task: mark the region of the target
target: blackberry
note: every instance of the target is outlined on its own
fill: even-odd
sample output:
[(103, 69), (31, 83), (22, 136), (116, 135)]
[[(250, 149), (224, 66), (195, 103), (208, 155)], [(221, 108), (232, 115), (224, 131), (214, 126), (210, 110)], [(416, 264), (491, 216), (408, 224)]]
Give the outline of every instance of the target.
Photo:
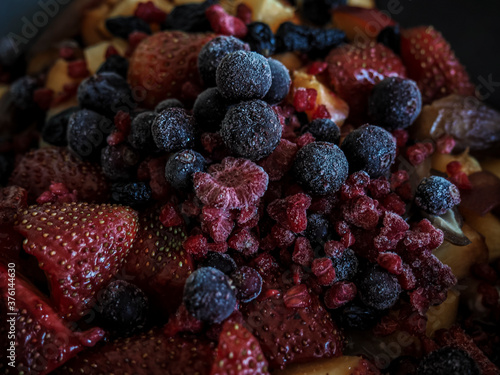
[(307, 226), (306, 230), (305, 235), (309, 240), (313, 244), (317, 244), (322, 246), (328, 241), (332, 239), (332, 227), (328, 219), (325, 215), (314, 213), (307, 216)]
[(302, 4), (300, 15), (308, 21), (320, 26), (323, 26), (328, 23), (331, 19), (331, 11), (334, 7), (347, 4), (347, 0), (304, 0)]
[(468, 353), (461, 349), (452, 347), (442, 347), (432, 352), (423, 358), (420, 363), (417, 370), (417, 375), (477, 375), (481, 374), (477, 364), (474, 360)]
[(163, 25), (162, 25), (164, 29), (178, 30), (188, 32), (206, 32), (212, 30), (209, 22), (205, 15), (205, 10), (217, 2), (213, 0), (207, 0), (206, 2), (200, 3), (185, 4), (177, 6), (169, 13)]
[(119, 55), (110, 55), (101, 65), (98, 69), (96, 73), (99, 74), (105, 72), (112, 72), (117, 74), (126, 79), (128, 71), (129, 64), (127, 59)]
[(342, 308), (338, 317), (341, 321), (342, 325), (343, 326), (357, 330), (365, 331), (374, 327), (378, 321), (380, 317), (380, 313), (376, 310), (364, 305), (358, 301), (355, 301)]
[(340, 148), (332, 143), (324, 142), (313, 142), (300, 149), (296, 156), (293, 167), (293, 171), (298, 181), (305, 189), (313, 194), (320, 195), (331, 194), (338, 191), (347, 178), (349, 168), (346, 157)]
[(243, 266), (230, 275), (233, 283), (237, 290), (237, 296), (240, 301), (244, 303), (247, 303), (253, 300), (259, 296), (262, 290), (262, 285), (263, 283), (262, 278), (258, 271), (253, 268), (247, 266)]
[(377, 126), (369, 125), (364, 125), (348, 134), (342, 143), (341, 148), (349, 162), (349, 169), (350, 173), (363, 170), (369, 174), (371, 178), (377, 178), (386, 174), (395, 160), (396, 154), (396, 144), (391, 134), (382, 128)]
[(184, 108), (184, 106), (182, 102), (177, 99), (173, 98), (169, 98), (171, 99), (166, 99), (157, 104), (155, 108), (155, 113), (159, 113), (166, 109), (171, 108)]
[(67, 130), (67, 142), (70, 150), (84, 160), (96, 161), (100, 160), (101, 154), (101, 150), (106, 144), (106, 138), (114, 128), (113, 122), (105, 117), (93, 111), (87, 109), (83, 109), (76, 112), (71, 115), (68, 121)]
[(216, 85), (216, 71), (221, 61), (227, 54), (242, 50), (245, 51), (250, 51), (249, 45), (238, 39), (232, 36), (217, 36), (202, 47), (198, 56), (198, 70), (206, 87), (212, 87)]
[(291, 84), (291, 80), (288, 69), (280, 62), (274, 59), (270, 58), (268, 60), (270, 66), (272, 78), (271, 86), (268, 91), (263, 100), (271, 104), (275, 104), (279, 103), (285, 99), (288, 94)]
[(369, 105), (368, 110), (369, 116), (372, 122), (390, 131), (407, 128), (414, 123), (421, 111), (422, 107), (422, 99), (420, 91), (415, 81), (398, 77), (388, 77), (375, 85), (369, 98)]
[(221, 135), (225, 145), (234, 154), (252, 160), (258, 160), (272, 153), (277, 146), (281, 138), (282, 127), (276, 114), (268, 104), (260, 100), (254, 100), (233, 105), (228, 111), (222, 123), (221, 130)]
[(417, 187), (415, 195), (415, 202), (417, 206), (428, 213), (435, 215), (442, 215), (451, 208), (460, 203), (460, 192), (456, 186), (445, 178), (437, 176), (431, 176), (427, 178), (424, 178)]
[(126, 17), (118, 17), (108, 18), (105, 23), (107, 30), (114, 36), (125, 39), (128, 39), (128, 36), (133, 32), (142, 32), (151, 35), (151, 29), (149, 25), (146, 21), (134, 16), (130, 16)]
[(362, 302), (368, 306), (377, 310), (386, 310), (393, 306), (397, 301), (401, 292), (401, 287), (396, 277), (385, 270), (378, 266), (371, 266), (363, 272), (357, 285), (358, 289), (358, 293)]
[(111, 181), (124, 181), (132, 179), (136, 173), (137, 166), (140, 160), (139, 153), (127, 144), (122, 142), (121, 144), (114, 146), (107, 146), (102, 150), (101, 159), (101, 164), (104, 175)]
[(389, 48), (398, 55), (400, 55), (401, 49), (401, 38), (399, 25), (392, 26), (388, 26), (380, 31), (377, 37), (377, 42), (383, 44)]
[(352, 249), (346, 248), (340, 258), (332, 258), (333, 267), (335, 268), (336, 281), (353, 280), (358, 271), (359, 263), (358, 259), (356, 255)]
[(173, 152), (185, 148), (189, 148), (194, 146), (196, 132), (194, 118), (187, 113), (183, 108), (168, 108), (159, 113), (153, 122), (152, 127), (151, 126), (154, 141), (159, 149), (169, 152)]
[(203, 267), (212, 267), (217, 269), (227, 275), (229, 275), (234, 272), (237, 268), (237, 264), (232, 258), (232, 257), (227, 254), (220, 253), (216, 252), (209, 252), (206, 256), (202, 261), (200, 265)]
[(249, 44), (251, 50), (261, 54), (265, 56), (269, 56), (274, 53), (276, 44), (274, 35), (270, 27), (266, 23), (260, 22), (253, 22), (247, 25), (248, 32), (244, 39), (245, 42)]
[(220, 323), (232, 313), (236, 305), (236, 298), (235, 293), (230, 284), (230, 279), (223, 273), (217, 269), (212, 267), (202, 267), (193, 272), (186, 281), (184, 289), (183, 301), (189, 313), (197, 319), (210, 324), (216, 323)]
[(226, 99), (222, 96), (217, 88), (213, 87), (206, 90), (199, 94), (194, 104), (193, 111), (194, 116), (198, 125), (202, 131), (213, 132), (218, 131), (227, 111), (228, 104)]
[(310, 123), (303, 129), (303, 133), (307, 132), (311, 133), (314, 137), (316, 141), (322, 141), (331, 143), (339, 145), (340, 141), (340, 130), (338, 126), (330, 119), (315, 119)]
[(196, 151), (190, 150), (182, 150), (170, 156), (166, 164), (165, 173), (166, 180), (171, 184), (171, 186), (178, 190), (192, 190), (193, 184), (192, 177), (195, 172), (203, 172), (206, 168), (206, 162), (204, 157)]
[(336, 29), (323, 29), (311, 27), (303, 25), (299, 25), (289, 22), (284, 22), (279, 27), (276, 33), (276, 48), (278, 53), (297, 51), (305, 53), (312, 53), (316, 55), (321, 55), (327, 53), (333, 48), (344, 42), (345, 38), (345, 34), (342, 30)]
[(96, 308), (100, 315), (105, 328), (121, 335), (129, 335), (142, 329), (146, 324), (149, 306), (148, 299), (142, 290), (134, 285), (122, 280), (116, 280), (107, 285), (98, 296)]
[(148, 183), (144, 182), (126, 182), (124, 183), (115, 183), (111, 185), (111, 196), (113, 200), (117, 203), (124, 205), (129, 206), (135, 209), (141, 208), (148, 204), (152, 199), (152, 191)]
[(89, 109), (111, 118), (120, 110), (128, 112), (135, 106), (132, 96), (131, 90), (125, 79), (119, 75), (113, 72), (104, 72), (91, 76), (80, 83), (77, 95), (79, 104), (83, 108)]
[(150, 111), (146, 111), (138, 114), (132, 119), (131, 125), (130, 132), (128, 136), (128, 141), (132, 147), (138, 150), (143, 151), (150, 153), (156, 151), (157, 148), (152, 135), (152, 125), (157, 115), (156, 113)]
[(233, 101), (260, 99), (266, 95), (272, 84), (272, 77), (269, 63), (265, 57), (255, 52), (238, 51), (226, 55), (221, 61), (217, 69), (216, 76), (216, 82), (220, 92), (226, 99)]
[(41, 136), (44, 141), (52, 145), (62, 147), (67, 146), (67, 132), (69, 120), (69, 118), (80, 109), (77, 106), (68, 108), (61, 112), (55, 115), (48, 118), (42, 128)]

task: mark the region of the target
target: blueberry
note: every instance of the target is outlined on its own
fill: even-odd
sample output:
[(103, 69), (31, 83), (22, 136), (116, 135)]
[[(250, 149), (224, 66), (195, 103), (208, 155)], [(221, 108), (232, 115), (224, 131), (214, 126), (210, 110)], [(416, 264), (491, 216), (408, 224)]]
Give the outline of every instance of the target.
[(101, 159), (101, 164), (104, 175), (111, 181), (124, 181), (132, 179), (136, 173), (137, 166), (140, 160), (139, 153), (127, 144), (122, 142), (121, 144), (114, 146), (107, 146), (102, 150)]
[(281, 137), (282, 127), (276, 114), (268, 104), (260, 100), (254, 100), (233, 105), (228, 111), (222, 123), (221, 134), (223, 140), (226, 146), (233, 154), (252, 160), (258, 160), (272, 153), (277, 146)]
[(375, 326), (379, 319), (380, 315), (378, 311), (368, 306), (364, 305), (358, 301), (354, 301), (343, 308), (340, 313), (338, 317), (341, 320), (342, 326), (350, 328), (357, 330), (365, 331)]
[(461, 349), (452, 347), (442, 347), (432, 352), (423, 358), (420, 363), (417, 370), (417, 375), (454, 375), (458, 374), (463, 375), (477, 375), (481, 374), (476, 362), (471, 357), (468, 353)]
[(179, 101), (180, 100), (173, 98), (169, 98), (171, 99), (166, 99), (157, 104), (155, 108), (155, 113), (159, 113), (166, 109), (171, 108), (184, 108), (184, 107), (183, 103)]
[(227, 100), (222, 96), (217, 88), (213, 87), (206, 90), (199, 94), (194, 104), (193, 113), (198, 125), (202, 131), (215, 132), (219, 130), (228, 108)]
[(266, 95), (272, 84), (272, 75), (268, 60), (263, 56), (255, 52), (238, 51), (226, 55), (219, 64), (216, 74), (216, 82), (220, 92), (227, 99), (233, 101), (260, 99)]
[(111, 185), (111, 196), (113, 200), (117, 203), (124, 205), (129, 206), (136, 209), (141, 208), (148, 204), (152, 199), (152, 191), (148, 183), (144, 182), (125, 182), (123, 183), (115, 183)]
[(251, 267), (243, 266), (230, 275), (233, 281), (233, 285), (237, 288), (237, 296), (240, 301), (244, 303), (247, 303), (253, 300), (259, 296), (262, 290), (262, 285), (263, 283), (262, 278), (258, 271)]
[(220, 323), (232, 313), (236, 304), (236, 298), (235, 293), (230, 284), (230, 279), (223, 273), (217, 269), (212, 267), (202, 267), (193, 272), (186, 281), (184, 289), (183, 301), (189, 313), (197, 319), (210, 324), (215, 323)]
[(200, 265), (204, 267), (212, 267), (217, 269), (227, 275), (229, 275), (234, 272), (237, 268), (237, 264), (232, 258), (232, 257), (227, 254), (220, 253), (216, 252), (208, 252), (208, 253), (201, 263)]
[(142, 329), (146, 323), (149, 305), (148, 299), (142, 290), (134, 285), (122, 280), (116, 280), (107, 285), (98, 296), (98, 300), (96, 308), (99, 312), (106, 329), (122, 335), (129, 335)]
[(113, 122), (105, 117), (93, 111), (87, 109), (83, 109), (76, 112), (71, 115), (68, 121), (67, 136), (68, 147), (77, 155), (81, 158), (87, 160), (96, 161), (100, 160), (101, 154), (101, 150), (106, 144), (106, 138), (114, 128)]
[(342, 143), (341, 148), (349, 162), (349, 167), (350, 173), (363, 170), (369, 174), (371, 178), (377, 178), (386, 174), (395, 160), (396, 154), (396, 144), (391, 134), (382, 128), (377, 126), (369, 125), (364, 125), (348, 134)]
[(275, 104), (279, 103), (285, 99), (288, 94), (291, 84), (291, 80), (288, 69), (280, 62), (274, 59), (270, 58), (268, 60), (270, 66), (272, 78), (271, 86), (267, 93), (263, 99), (270, 104)]
[(354, 251), (348, 248), (344, 250), (343, 255), (339, 258), (332, 258), (333, 266), (335, 270), (336, 280), (337, 281), (353, 280), (358, 271), (359, 263), (358, 259)]
[(68, 145), (67, 138), (67, 131), (68, 127), (69, 119), (73, 114), (79, 110), (79, 107), (71, 107), (48, 118), (42, 128), (42, 137), (44, 141), (52, 145), (64, 147)]
[(244, 39), (244, 41), (248, 43), (252, 51), (259, 53), (265, 56), (269, 56), (274, 53), (276, 44), (274, 35), (270, 27), (266, 23), (260, 22), (253, 22), (247, 25), (247, 29), (248, 31)]
[(227, 54), (242, 50), (249, 51), (250, 47), (245, 43), (238, 39), (232, 36), (217, 36), (202, 47), (198, 56), (198, 70), (206, 87), (212, 87), (216, 85), (216, 71), (221, 61)]
[(25, 76), (18, 79), (11, 84), (10, 89), (2, 98), (0, 111), (2, 114), (0, 117), (0, 128), (5, 132), (10, 132), (17, 134), (23, 131), (34, 123), (43, 124), (44, 117), (44, 113), (34, 100), (34, 91), (39, 88), (39, 80), (29, 76)]
[(10, 95), (13, 103), (16, 108), (22, 111), (30, 111), (38, 109), (38, 105), (34, 102), (34, 91), (39, 87), (39, 83), (37, 79), (33, 77), (29, 76), (25, 76), (18, 79), (11, 84), (10, 89)]
[(112, 72), (117, 74), (124, 78), (128, 77), (127, 76), (129, 64), (127, 59), (119, 55), (110, 55), (101, 65), (98, 69), (96, 73), (99, 74), (105, 72)]
[(117, 74), (112, 72), (104, 72), (91, 76), (80, 83), (77, 95), (79, 104), (83, 108), (89, 109), (111, 118), (120, 110), (127, 112), (134, 108), (135, 104), (132, 98), (132, 93), (128, 84), (124, 78)]
[(151, 28), (147, 22), (137, 17), (133, 16), (129, 16), (127, 17), (118, 17), (108, 18), (105, 23), (108, 30), (113, 36), (119, 37), (124, 39), (128, 39), (129, 34), (133, 32), (142, 32), (151, 35)]
[(388, 77), (375, 85), (369, 98), (369, 106), (368, 110), (370, 118), (373, 123), (390, 131), (398, 129), (404, 129), (412, 125), (419, 115), (422, 107), (422, 99), (420, 91), (415, 81), (398, 77)]
[(131, 123), (130, 134), (129, 132), (128, 141), (131, 146), (140, 151), (144, 151), (150, 153), (156, 151), (157, 149), (156, 145), (153, 138), (152, 131), (152, 125), (157, 115), (156, 113), (150, 111), (146, 111), (138, 114), (134, 117)]
[(332, 227), (328, 219), (325, 215), (314, 213), (307, 216), (307, 226), (306, 230), (305, 235), (309, 240), (312, 244), (318, 244), (322, 246), (328, 241), (332, 239), (331, 235), (332, 233)]
[(389, 48), (398, 55), (400, 54), (401, 46), (401, 38), (399, 25), (392, 26), (388, 26), (380, 31), (377, 37), (377, 42), (383, 44)]
[(300, 13), (306, 20), (311, 22), (317, 25), (322, 26), (328, 23), (331, 19), (331, 11), (334, 7), (347, 4), (347, 0), (304, 0), (302, 4)]
[(171, 184), (171, 186), (178, 190), (191, 190), (193, 186), (192, 176), (196, 172), (201, 172), (205, 170), (206, 166), (205, 158), (197, 152), (192, 150), (182, 150), (170, 156), (166, 164), (165, 173), (166, 180)]
[(398, 300), (401, 291), (401, 287), (396, 277), (385, 270), (378, 266), (371, 266), (363, 272), (357, 285), (358, 287), (358, 293), (362, 302), (368, 306), (377, 310), (383, 310), (391, 308)]
[(183, 108), (168, 108), (159, 113), (153, 122), (151, 130), (152, 129), (153, 138), (158, 148), (168, 152), (172, 152), (187, 148), (194, 146), (196, 131), (194, 118), (187, 113)]
[(415, 202), (418, 207), (427, 212), (433, 215), (441, 215), (456, 205), (460, 204), (460, 192), (456, 186), (445, 178), (437, 176), (431, 176), (427, 178), (424, 178), (417, 187), (415, 195)]
[(330, 119), (315, 119), (309, 124), (304, 128), (303, 133), (307, 132), (311, 133), (314, 137), (316, 141), (322, 141), (331, 143), (339, 145), (340, 141), (340, 130), (338, 126)]
[(328, 52), (333, 48), (344, 42), (345, 38), (345, 33), (340, 30), (331, 28), (325, 29), (316, 28), (303, 25), (299, 25), (289, 22), (284, 22), (279, 27), (275, 35), (276, 39), (277, 52), (289, 52), (298, 51), (306, 53), (323, 54)]
[(205, 15), (205, 10), (216, 2), (213, 0), (209, 0), (202, 3), (185, 4), (177, 6), (169, 13), (163, 26), (163, 28), (188, 32), (202, 32), (211, 31), (211, 26)]
[(293, 171), (297, 180), (305, 189), (313, 194), (320, 195), (330, 194), (338, 191), (347, 178), (349, 166), (342, 150), (337, 146), (331, 143), (325, 142), (313, 142), (300, 149), (296, 156), (293, 167)]

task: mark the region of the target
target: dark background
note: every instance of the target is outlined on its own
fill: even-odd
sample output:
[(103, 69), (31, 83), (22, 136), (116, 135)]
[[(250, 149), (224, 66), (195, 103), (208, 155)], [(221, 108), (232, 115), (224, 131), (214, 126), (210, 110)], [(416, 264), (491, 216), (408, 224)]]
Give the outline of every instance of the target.
[[(399, 22), (402, 27), (425, 25), (434, 25), (450, 43), (459, 59), (465, 66), (473, 82), (478, 86), (479, 92), (484, 100), (500, 110), (500, 0), (376, 0), (378, 8), (389, 12), (395, 20)], [(395, 15), (391, 9), (402, 10)]]

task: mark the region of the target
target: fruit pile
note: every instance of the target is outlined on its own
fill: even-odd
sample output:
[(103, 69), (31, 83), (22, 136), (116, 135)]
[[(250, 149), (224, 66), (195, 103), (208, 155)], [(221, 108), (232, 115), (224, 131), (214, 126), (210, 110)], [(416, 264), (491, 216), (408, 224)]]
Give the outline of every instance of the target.
[(493, 153), (500, 141), (500, 113), (476, 99), (472, 83), (443, 36), (430, 26), (405, 29), (365, 1), (365, 7), (346, 5), (346, 1), (223, 0), (219, 1), (108, 0), (83, 11), (80, 34), (31, 57), (21, 74), (16, 64), (0, 66), (0, 150), (0, 317), (13, 325), (0, 324), (1, 348), (0, 372), (6, 374), (311, 374), (500, 374), (500, 262), (500, 158)]

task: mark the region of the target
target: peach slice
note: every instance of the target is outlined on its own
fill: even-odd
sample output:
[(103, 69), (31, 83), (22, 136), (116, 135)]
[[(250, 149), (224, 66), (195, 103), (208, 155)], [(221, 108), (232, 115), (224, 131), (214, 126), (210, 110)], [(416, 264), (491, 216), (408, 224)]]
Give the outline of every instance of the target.
[(45, 87), (54, 90), (54, 98), (64, 93), (64, 85), (78, 84), (82, 79), (78, 79), (72, 78), (68, 75), (68, 62), (63, 59), (59, 58), (48, 72)]
[(341, 6), (333, 11), (333, 19), (332, 19), (334, 26), (344, 31), (348, 39), (352, 41), (356, 41), (365, 42), (376, 39), (380, 31), (386, 27), (397, 24), (387, 14), (375, 9), (369, 9), (364, 7), (354, 6)]
[(273, 372), (274, 375), (347, 375), (352, 374), (361, 366), (363, 366), (363, 358), (356, 356), (342, 356), (336, 358), (324, 359), (308, 363), (292, 365), (286, 369)]
[(482, 169), (477, 159), (469, 155), (469, 150), (467, 149), (462, 153), (457, 155), (447, 154), (440, 154), (439, 152), (435, 152), (432, 157), (432, 168), (441, 172), (446, 173), (446, 167), (450, 162), (455, 161), (460, 162), (462, 166), (462, 170), (465, 174), (469, 175), (476, 172), (480, 172)]
[(499, 231), (500, 225), (500, 219), (491, 213), (487, 213), (483, 217), (471, 211), (459, 207), (460, 211), (464, 218), (466, 223), (483, 235), (489, 252), (489, 261), (500, 257), (500, 235)]
[(459, 305), (460, 299), (460, 293), (454, 289), (450, 289), (448, 292), (447, 298), (444, 302), (439, 305), (430, 307), (427, 313), (427, 320), (426, 333), (428, 337), (432, 337), (437, 330), (442, 329), (448, 329), (455, 323)]

